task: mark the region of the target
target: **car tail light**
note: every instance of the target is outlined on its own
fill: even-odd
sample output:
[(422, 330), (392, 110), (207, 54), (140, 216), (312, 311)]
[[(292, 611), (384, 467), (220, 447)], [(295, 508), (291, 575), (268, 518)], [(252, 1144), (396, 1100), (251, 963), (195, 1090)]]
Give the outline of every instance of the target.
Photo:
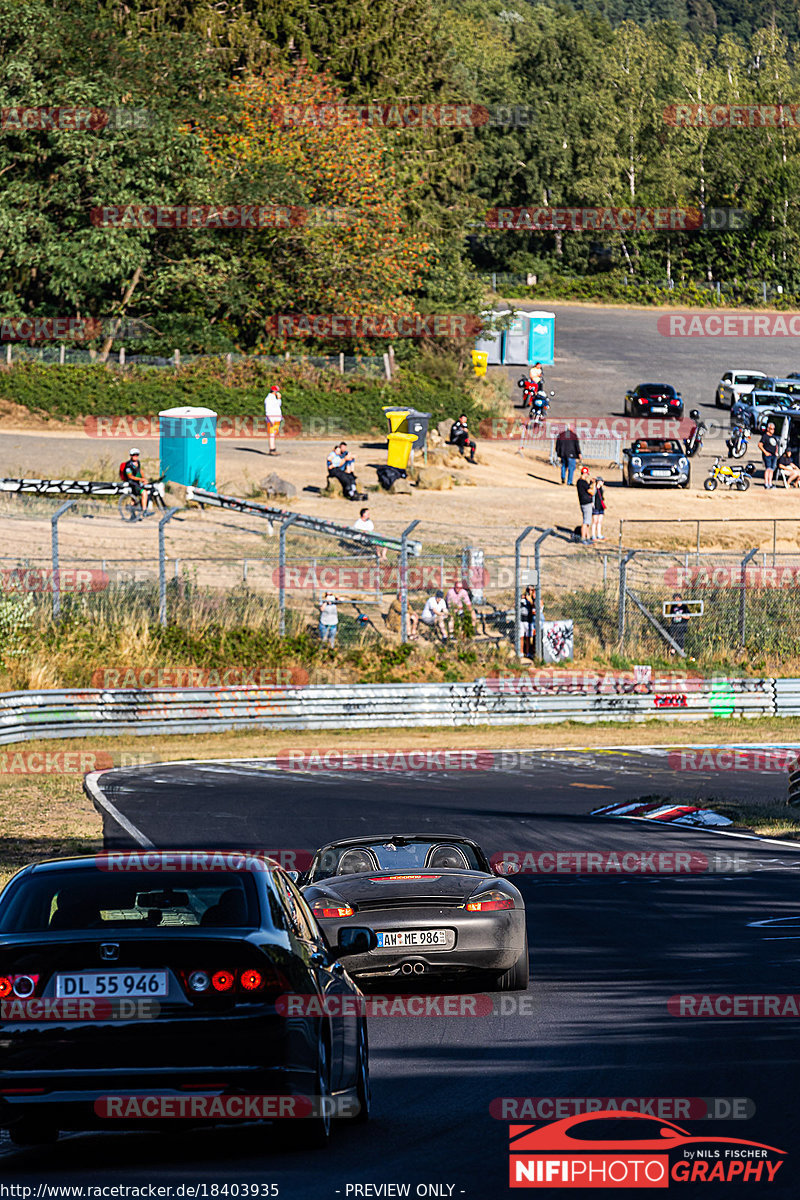
[(21, 975), (13, 977), (12, 981), (14, 996), (25, 999), (32, 997), (36, 991), (39, 979), (39, 975)]
[(263, 987), (264, 979), (261, 973), (255, 970), (247, 970), (240, 973), (240, 984), (242, 989), (247, 992), (252, 992), (260, 990)]
[(348, 917), (354, 915), (354, 909), (348, 905), (342, 903), (337, 905), (335, 901), (320, 898), (313, 902), (312, 911), (317, 918), (339, 918)]
[(677, 406), (681, 403), (679, 399), (670, 399), (669, 403), (670, 403), (671, 406)]
[(504, 893), (498, 890), (491, 890), (480, 894), (466, 904), (466, 910), (472, 912), (496, 911), (515, 908), (514, 900)]
[(201, 998), (224, 995), (235, 998), (245, 997), (262, 1000), (291, 990), (291, 984), (281, 970), (269, 964), (261, 969), (248, 968), (235, 971), (226, 969), (212, 970), (203, 968), (179, 972), (184, 989), (188, 994)]
[(234, 989), (235, 981), (235, 977), (232, 972), (225, 970), (221, 970), (214, 973), (211, 980), (213, 989), (217, 992), (228, 992)]
[(20, 998), (29, 998), (35, 994), (39, 980), (39, 975), (26, 975), (0, 976), (0, 1000), (12, 995)]

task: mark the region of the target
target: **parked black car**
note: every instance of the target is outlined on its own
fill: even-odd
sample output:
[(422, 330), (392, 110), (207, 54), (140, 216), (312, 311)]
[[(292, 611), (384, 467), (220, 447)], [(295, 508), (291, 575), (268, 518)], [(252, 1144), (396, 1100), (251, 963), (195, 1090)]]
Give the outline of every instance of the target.
[(643, 383), (625, 393), (624, 412), (626, 416), (651, 416), (675, 418), (682, 418), (684, 405), (681, 395), (671, 385), (656, 383)]
[(688, 487), (690, 482), (690, 465), (683, 446), (678, 439), (657, 438), (637, 439), (632, 445), (622, 451), (625, 459), (623, 467), (623, 483), (628, 486), (641, 485)]
[[(12, 878), (0, 897), (0, 1122), (18, 1145), (53, 1140), (59, 1130), (177, 1127), (230, 1116), (254, 1119), (298, 1115), (306, 1119), (281, 1121), (282, 1134), (307, 1146), (327, 1142), (334, 1104), (360, 1121), (368, 1117), (370, 1094), (367, 1034), (362, 995), (339, 961), (344, 954), (366, 954), (377, 944), (373, 930), (349, 926), (332, 949), (294, 883), (273, 860), (241, 857), (243, 865), (230, 866), (226, 853), (150, 852), (137, 865), (135, 853), (50, 861), (26, 867)], [(287, 1098), (284, 1112), (262, 1103)]]

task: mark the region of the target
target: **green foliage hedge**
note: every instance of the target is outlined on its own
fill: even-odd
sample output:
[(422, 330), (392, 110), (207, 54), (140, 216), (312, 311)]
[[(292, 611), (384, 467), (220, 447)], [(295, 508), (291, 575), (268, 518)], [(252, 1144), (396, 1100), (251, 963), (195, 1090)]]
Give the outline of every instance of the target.
[(434, 377), (401, 367), (392, 382), (314, 370), (291, 363), (274, 370), (259, 364), (238, 364), (227, 372), (224, 360), (209, 360), (179, 368), (132, 367), (124, 370), (103, 366), (20, 364), (0, 373), (0, 397), (43, 417), (79, 420), (88, 416), (147, 416), (177, 405), (206, 406), (225, 416), (263, 416), (263, 396), (276, 381), (282, 389), (284, 414), (297, 419), (313, 430), (313, 419), (323, 416), (334, 418), (338, 426), (353, 433), (387, 429), (382, 405), (406, 406), (431, 413), (432, 424), (463, 412), (476, 421), (488, 413), (473, 396), (474, 381), (465, 373), (459, 377)]

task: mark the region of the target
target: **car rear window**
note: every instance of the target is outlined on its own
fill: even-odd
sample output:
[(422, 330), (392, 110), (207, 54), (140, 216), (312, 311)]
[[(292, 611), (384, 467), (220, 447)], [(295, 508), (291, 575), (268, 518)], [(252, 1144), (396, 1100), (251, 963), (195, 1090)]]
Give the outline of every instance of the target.
[(259, 926), (258, 903), (255, 883), (249, 873), (149, 872), (118, 876), (97, 868), (84, 872), (75, 870), (34, 874), (21, 881), (0, 906), (0, 933), (39, 933), (66, 930), (95, 930), (124, 929), (173, 930), (177, 928), (222, 926), (255, 928)]
[(754, 385), (763, 384), (764, 379), (764, 375), (756, 375), (735, 373), (734, 381), (736, 385)]

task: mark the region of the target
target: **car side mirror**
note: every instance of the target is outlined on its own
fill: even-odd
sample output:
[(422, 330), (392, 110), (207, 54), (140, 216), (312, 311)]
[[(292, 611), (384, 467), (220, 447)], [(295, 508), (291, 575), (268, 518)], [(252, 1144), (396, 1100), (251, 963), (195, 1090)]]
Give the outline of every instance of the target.
[(521, 870), (521, 865), (518, 861), (510, 860), (506, 860), (495, 864), (494, 869), (495, 874), (499, 876), (509, 876), (518, 874)]
[(287, 876), (293, 883), (298, 884), (301, 877), (299, 872), (292, 870), (287, 870), (285, 873)]
[(378, 944), (377, 936), (372, 928), (364, 926), (348, 926), (339, 929), (336, 946), (331, 953), (331, 957), (335, 959), (350, 956), (362, 955), (368, 953), (376, 948)]

